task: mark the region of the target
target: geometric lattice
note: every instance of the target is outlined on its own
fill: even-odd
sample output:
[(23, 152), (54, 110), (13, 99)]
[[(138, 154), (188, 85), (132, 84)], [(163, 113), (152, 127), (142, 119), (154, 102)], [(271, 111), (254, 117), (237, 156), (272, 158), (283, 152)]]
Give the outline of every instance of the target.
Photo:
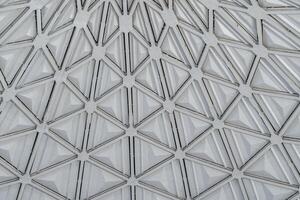
[(300, 0), (0, 0), (0, 200), (48, 200), (61, 199), (142, 200), (196, 199), (219, 200), (249, 200), (300, 199), (300, 32)]

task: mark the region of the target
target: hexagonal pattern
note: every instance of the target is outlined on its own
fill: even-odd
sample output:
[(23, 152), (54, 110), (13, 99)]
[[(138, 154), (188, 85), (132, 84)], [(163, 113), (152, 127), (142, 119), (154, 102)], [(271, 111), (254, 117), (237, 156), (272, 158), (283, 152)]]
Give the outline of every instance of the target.
[(299, 199), (300, 167), (300, 6), (299, 0), (0, 0), (0, 200), (53, 200), (57, 199), (138, 200), (200, 199), (211, 200), (264, 200)]

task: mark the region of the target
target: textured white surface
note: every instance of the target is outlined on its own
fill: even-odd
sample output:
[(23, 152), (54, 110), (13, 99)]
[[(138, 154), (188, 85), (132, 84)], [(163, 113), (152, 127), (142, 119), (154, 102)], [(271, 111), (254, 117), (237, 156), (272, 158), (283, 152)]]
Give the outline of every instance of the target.
[(30, 0), (0, 0), (0, 200), (100, 199), (105, 200), (164, 200), (175, 199), (242, 200), (246, 199), (255, 200), (299, 199), (300, 163), (300, 0)]

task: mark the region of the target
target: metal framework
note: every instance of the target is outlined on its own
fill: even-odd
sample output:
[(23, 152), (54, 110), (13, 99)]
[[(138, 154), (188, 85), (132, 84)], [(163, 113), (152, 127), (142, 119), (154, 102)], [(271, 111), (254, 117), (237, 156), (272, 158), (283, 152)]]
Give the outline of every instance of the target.
[(166, 200), (170, 199), (251, 200), (299, 199), (300, 167), (300, 0), (30, 0), (0, 0), (0, 200), (100, 199), (105, 200)]

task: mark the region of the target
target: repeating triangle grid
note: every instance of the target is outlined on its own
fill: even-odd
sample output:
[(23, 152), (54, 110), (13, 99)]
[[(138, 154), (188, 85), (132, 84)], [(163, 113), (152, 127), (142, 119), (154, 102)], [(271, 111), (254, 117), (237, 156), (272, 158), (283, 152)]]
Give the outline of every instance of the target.
[(0, 0), (0, 200), (203, 200), (300, 200), (300, 0)]

